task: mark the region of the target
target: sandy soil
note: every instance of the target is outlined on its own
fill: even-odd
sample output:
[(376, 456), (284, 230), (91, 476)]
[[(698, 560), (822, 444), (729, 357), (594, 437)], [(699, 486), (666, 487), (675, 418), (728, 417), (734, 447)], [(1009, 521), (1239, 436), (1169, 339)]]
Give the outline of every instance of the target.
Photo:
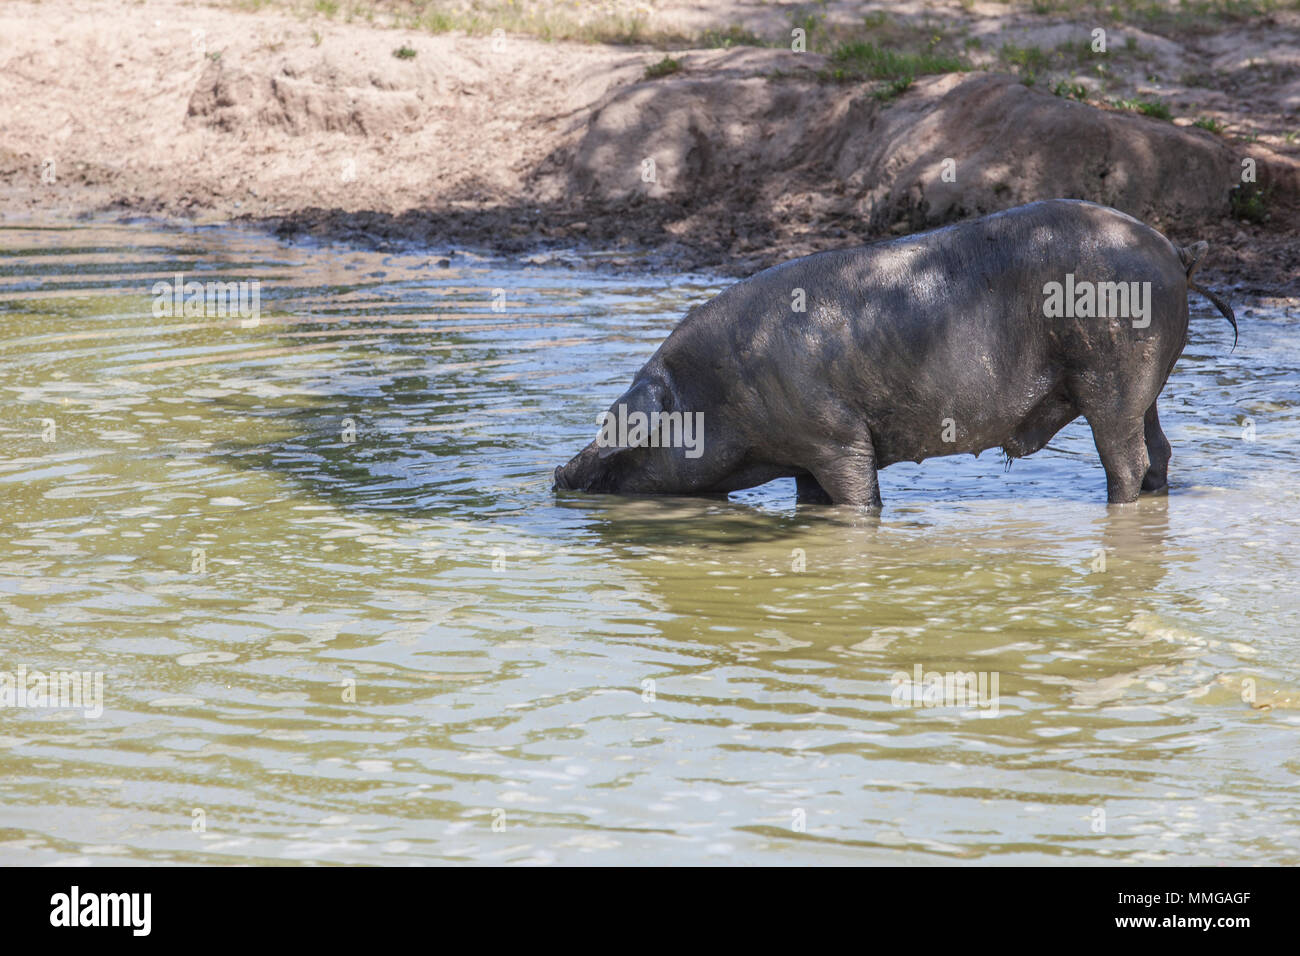
[[(793, 3), (603, 4), (597, 14), (632, 10), (652, 44), (628, 45), (544, 40), (513, 32), (497, 36), (411, 29), (379, 7), (374, 23), (295, 12), (287, 6), (254, 11), (160, 0), (48, 0), (0, 6), (0, 218), (47, 221), (101, 213), (260, 223), (286, 237), (308, 233), (374, 244), (404, 241), (474, 246), (512, 254), (547, 248), (621, 249), (617, 264), (744, 273), (789, 256), (890, 235), (1053, 195), (1096, 199), (1138, 214), (1181, 242), (1208, 237), (1215, 250), (1206, 273), (1255, 294), (1300, 295), (1300, 12), (1288, 10), (1241, 20), (1113, 28), (1104, 72), (1086, 60), (1042, 68), (1034, 80), (982, 71), (919, 77), (909, 89), (891, 95), (880, 81), (835, 82), (827, 56), (788, 50)], [(953, 2), (867, 4), (886, 10), (893, 33), (906, 39), (938, 29), (977, 67), (1008, 67), (1003, 44), (1050, 49), (1088, 36), (1093, 24), (1004, 5)], [(668, 50), (681, 68), (663, 77), (646, 77), (673, 40), (712, 29), (744, 30), (784, 46)], [(1244, 221), (1229, 200), (1243, 159), (1254, 160), (1265, 195), (1259, 222)], [(1105, 106), (1130, 97), (1161, 100), (1173, 109), (1173, 123)], [(824, 30), (860, 21), (864, 4), (816, 5)], [(1086, 88), (1088, 104), (1051, 92), (1058, 79)], [(1198, 116), (1224, 124), (1219, 134), (1192, 127)], [(955, 159), (955, 182), (941, 176), (943, 159)]]

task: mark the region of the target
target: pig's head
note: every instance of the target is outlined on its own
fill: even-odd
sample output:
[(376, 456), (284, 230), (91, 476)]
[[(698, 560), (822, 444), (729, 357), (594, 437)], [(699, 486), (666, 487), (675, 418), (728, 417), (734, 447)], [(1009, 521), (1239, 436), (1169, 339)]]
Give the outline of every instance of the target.
[(599, 436), (566, 464), (555, 469), (553, 490), (572, 490), (599, 493), (630, 494), (667, 494), (686, 493), (700, 489), (708, 459), (704, 455), (703, 413), (683, 410), (673, 387), (664, 377), (643, 375), (598, 419)]

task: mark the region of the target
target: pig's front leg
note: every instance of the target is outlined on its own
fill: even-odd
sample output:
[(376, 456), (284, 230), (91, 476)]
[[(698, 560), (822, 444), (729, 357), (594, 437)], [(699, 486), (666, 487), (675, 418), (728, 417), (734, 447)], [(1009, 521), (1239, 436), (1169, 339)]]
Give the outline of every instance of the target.
[(831, 498), (811, 474), (796, 476), (797, 502), (803, 504), (815, 504), (828, 505), (833, 503)]
[(879, 491), (876, 458), (870, 442), (848, 446), (839, 446), (828, 448), (820, 459), (808, 465), (812, 476), (833, 504), (879, 509), (883, 504)]

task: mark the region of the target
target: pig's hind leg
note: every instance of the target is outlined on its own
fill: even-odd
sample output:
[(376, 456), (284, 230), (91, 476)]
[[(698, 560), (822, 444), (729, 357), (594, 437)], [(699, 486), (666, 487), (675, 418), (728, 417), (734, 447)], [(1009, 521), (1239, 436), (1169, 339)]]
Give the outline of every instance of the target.
[(1167, 489), (1167, 478), (1168, 466), (1172, 453), (1171, 446), (1160, 425), (1156, 401), (1151, 403), (1144, 416), (1144, 437), (1149, 459), (1149, 466), (1142, 481), (1142, 491), (1155, 492)]
[(1148, 363), (1135, 368), (1114, 368), (1100, 374), (1084, 372), (1076, 375), (1070, 385), (1076, 404), (1090, 425), (1096, 447), (1106, 474), (1108, 504), (1132, 503), (1137, 500), (1151, 469), (1159, 474), (1167, 463), (1167, 459), (1153, 458), (1148, 451), (1152, 434), (1148, 427), (1154, 415), (1153, 408), (1163, 383)]
[(1109, 416), (1085, 413), (1093, 432), (1094, 440), (1106, 474), (1107, 482), (1108, 504), (1132, 503), (1137, 500), (1150, 464), (1145, 439), (1144, 421), (1142, 416)]

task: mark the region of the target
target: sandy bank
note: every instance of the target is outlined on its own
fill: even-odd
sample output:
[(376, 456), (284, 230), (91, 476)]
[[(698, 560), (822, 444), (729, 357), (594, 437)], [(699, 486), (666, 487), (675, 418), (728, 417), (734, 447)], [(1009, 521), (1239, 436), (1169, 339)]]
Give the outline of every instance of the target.
[[(664, 49), (427, 31), (151, 0), (50, 0), (0, 9), (1, 213), (6, 219), (61, 219), (105, 211), (213, 221), (253, 220), (289, 238), (306, 232), (372, 243), (401, 240), (482, 247), (512, 254), (543, 247), (621, 249), (628, 264), (746, 273), (782, 258), (913, 230), (1038, 199), (1065, 195), (1104, 202), (1138, 215), (1180, 241), (1208, 238), (1215, 248), (1207, 273), (1260, 294), (1300, 294), (1300, 144), (1287, 137), (1300, 127), (1300, 12), (1176, 37), (1112, 30), (1113, 55), (1096, 79), (1086, 60), (1030, 76), (982, 69), (917, 77), (910, 85), (858, 78), (836, 82), (836, 63), (825, 55), (773, 46), (670, 51), (678, 69), (648, 78)], [(1089, 25), (994, 5), (967, 10), (954, 3), (945, 24), (964, 24), (969, 63), (998, 67), (998, 41), (1069, 45), (1089, 36)], [(785, 10), (735, 3), (718, 9), (780, 38)], [(1127, 96), (1168, 103), (1174, 122), (1108, 105)], [(1220, 117), (1227, 134), (1193, 127), (1193, 117)], [(1254, 162), (1257, 180), (1240, 189), (1242, 161)]]

